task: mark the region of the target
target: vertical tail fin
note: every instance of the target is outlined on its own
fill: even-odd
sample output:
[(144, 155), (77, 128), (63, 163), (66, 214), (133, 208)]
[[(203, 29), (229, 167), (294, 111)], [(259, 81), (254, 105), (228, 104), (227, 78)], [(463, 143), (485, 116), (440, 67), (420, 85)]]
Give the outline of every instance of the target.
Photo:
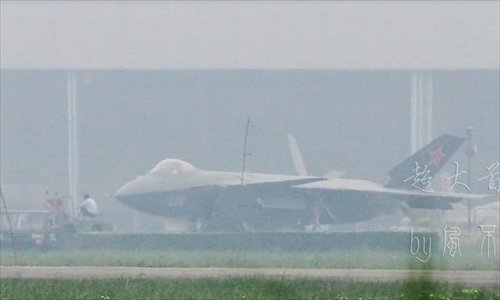
[(309, 175), (307, 171), (300, 151), (296, 141), (295, 137), (288, 133), (288, 135), (287, 133), (291, 154), (296, 174), (302, 176), (307, 176)]
[[(391, 188), (408, 189), (412, 190), (415, 189), (414, 181), (408, 179), (416, 175), (416, 168), (420, 168), (417, 171), (421, 172), (425, 170), (425, 174), (426, 178), (432, 178), (446, 163), (456, 151), (461, 146), (466, 139), (446, 134), (443, 134), (405, 160), (394, 168), (388, 173), (391, 178), (389, 182), (384, 186)], [(425, 188), (425, 186), (420, 187)]]

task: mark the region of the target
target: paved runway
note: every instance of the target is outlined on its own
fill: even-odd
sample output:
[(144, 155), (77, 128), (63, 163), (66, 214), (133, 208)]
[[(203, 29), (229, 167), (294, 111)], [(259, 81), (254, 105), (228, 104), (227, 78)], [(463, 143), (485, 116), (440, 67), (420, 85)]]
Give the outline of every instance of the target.
[(281, 276), (295, 278), (319, 278), (333, 280), (375, 282), (392, 282), (401, 280), (421, 278), (430, 280), (478, 286), (498, 286), (500, 271), (437, 271), (415, 270), (334, 269), (256, 268), (151, 268), (129, 267), (33, 267), (1, 266), (0, 271), (0, 279), (9, 278), (44, 278), (67, 279), (100, 278), (168, 278), (172, 279), (189, 278), (213, 278), (229, 276), (237, 277), (242, 276)]

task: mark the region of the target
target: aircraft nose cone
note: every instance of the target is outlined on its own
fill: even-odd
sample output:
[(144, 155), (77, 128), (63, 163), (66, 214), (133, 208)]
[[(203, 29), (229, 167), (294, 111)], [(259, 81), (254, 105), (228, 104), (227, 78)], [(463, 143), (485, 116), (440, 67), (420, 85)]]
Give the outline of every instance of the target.
[(122, 186), (115, 192), (114, 197), (119, 199), (128, 196), (133, 195), (139, 193), (140, 183), (139, 185), (138, 179), (136, 179), (129, 182), (128, 182)]
[(156, 178), (149, 176), (139, 176), (139, 177), (125, 184), (116, 191), (114, 195), (116, 199), (122, 199), (145, 194), (153, 192), (161, 191), (165, 189), (165, 182)]
[(115, 192), (114, 196), (115, 198), (119, 198), (130, 194), (129, 191), (129, 183), (126, 184), (122, 186)]

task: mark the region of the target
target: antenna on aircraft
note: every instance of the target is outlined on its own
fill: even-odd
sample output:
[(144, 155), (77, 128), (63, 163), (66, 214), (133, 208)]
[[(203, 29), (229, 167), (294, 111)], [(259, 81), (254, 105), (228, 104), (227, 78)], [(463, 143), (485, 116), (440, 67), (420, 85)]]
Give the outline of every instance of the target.
[(250, 121), (250, 117), (248, 117), (247, 120), (245, 133), (244, 142), (244, 146), (242, 160), (241, 182), (241, 185), (243, 185), (244, 181), (244, 177), (246, 162), (246, 157), (252, 153), (248, 152), (247, 151), (247, 143), (249, 127), (252, 126), (253, 128), (253, 124)]

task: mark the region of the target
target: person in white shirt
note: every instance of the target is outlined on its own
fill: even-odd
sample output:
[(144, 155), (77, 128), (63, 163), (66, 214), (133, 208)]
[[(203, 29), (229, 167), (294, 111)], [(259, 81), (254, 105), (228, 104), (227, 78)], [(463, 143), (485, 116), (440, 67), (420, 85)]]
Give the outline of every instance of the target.
[(84, 201), (83, 201), (79, 204), (81, 213), (83, 216), (92, 217), (96, 217), (98, 213), (98, 210), (97, 205), (94, 199), (90, 198), (89, 194), (85, 194), (84, 197)]

